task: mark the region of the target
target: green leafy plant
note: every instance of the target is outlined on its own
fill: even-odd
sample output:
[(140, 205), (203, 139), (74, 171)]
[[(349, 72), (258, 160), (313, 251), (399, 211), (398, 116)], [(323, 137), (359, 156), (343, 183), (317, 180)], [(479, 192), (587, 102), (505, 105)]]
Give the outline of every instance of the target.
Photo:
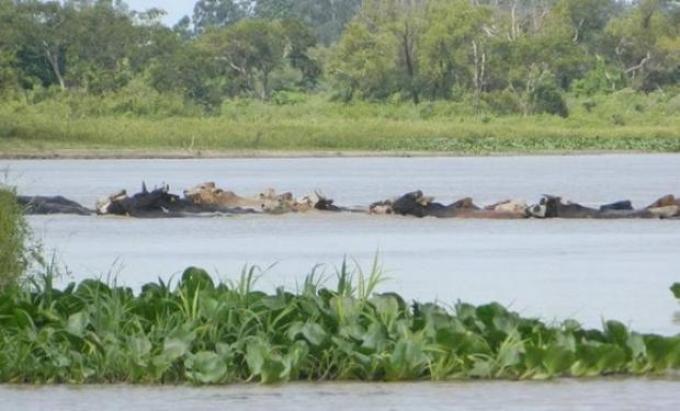
[(0, 186), (0, 290), (15, 283), (18, 278), (22, 275), (27, 267), (28, 262), (27, 258), (28, 252), (25, 245), (28, 235), (28, 228), (23, 216), (23, 211), (16, 200), (14, 192), (9, 189)]
[(617, 321), (606, 321), (602, 330), (584, 329), (572, 319), (560, 324), (547, 324), (533, 318), (525, 318), (496, 303), (474, 306), (458, 302), (452, 309), (433, 303), (407, 303), (398, 294), (377, 292), (381, 277), (378, 263), (366, 274), (346, 262), (338, 271), (338, 285), (328, 289), (315, 272), (308, 277), (297, 294), (280, 288), (270, 294), (255, 290), (256, 269), (245, 269), (239, 282), (230, 283), (215, 282), (203, 269), (188, 268), (174, 286), (160, 281), (147, 284), (137, 294), (125, 287), (90, 279), (57, 290), (50, 274), (35, 278), (24, 286), (0, 292), (0, 382), (59, 383), (166, 383), (223, 384), (254, 381), (268, 384), (304, 380), (347, 380), (380, 381), (474, 379), (535, 379), (613, 375), (661, 375), (680, 368), (680, 338), (636, 333)]
[(569, 110), (566, 101), (558, 89), (554, 84), (545, 82), (537, 85), (534, 90), (530, 93), (529, 98), (533, 113), (546, 113), (556, 115), (565, 118), (569, 116)]

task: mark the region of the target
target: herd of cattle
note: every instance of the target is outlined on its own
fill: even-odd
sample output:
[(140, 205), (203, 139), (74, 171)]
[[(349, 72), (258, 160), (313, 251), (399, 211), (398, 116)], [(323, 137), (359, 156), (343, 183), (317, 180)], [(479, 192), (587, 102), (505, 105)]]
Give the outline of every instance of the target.
[(471, 198), (465, 198), (448, 205), (436, 202), (433, 197), (426, 196), (420, 191), (411, 192), (396, 198), (377, 202), (367, 207), (343, 207), (335, 205), (334, 201), (316, 193), (299, 198), (294, 197), (292, 193), (279, 193), (270, 189), (254, 197), (242, 197), (231, 191), (223, 190), (211, 182), (185, 190), (182, 197), (171, 193), (167, 185), (149, 191), (143, 183), (141, 192), (130, 196), (123, 190), (98, 201), (94, 209), (90, 209), (64, 197), (18, 196), (19, 203), (23, 205), (27, 214), (115, 215), (142, 218), (158, 218), (261, 213), (275, 214), (292, 213), (303, 213), (312, 211), (364, 213), (369, 214), (388, 214), (421, 217), (499, 219), (550, 218), (587, 218), (610, 219), (635, 218), (663, 219), (680, 218), (680, 199), (668, 194), (644, 208), (634, 208), (630, 201), (621, 201), (594, 208), (566, 201), (559, 197), (544, 195), (536, 205), (518, 200), (509, 200), (483, 207), (476, 205)]

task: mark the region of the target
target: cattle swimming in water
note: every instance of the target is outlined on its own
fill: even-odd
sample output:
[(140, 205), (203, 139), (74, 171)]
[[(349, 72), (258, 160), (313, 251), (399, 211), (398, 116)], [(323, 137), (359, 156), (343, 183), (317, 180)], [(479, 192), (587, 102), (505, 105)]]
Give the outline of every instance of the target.
[(24, 207), (26, 214), (37, 214), (114, 215), (141, 218), (161, 218), (265, 213), (270, 214), (303, 213), (314, 211), (351, 212), (408, 216), (423, 218), (427, 217), (469, 219), (524, 219), (528, 218), (549, 219), (555, 218), (568, 219), (659, 219), (680, 218), (680, 200), (672, 195), (666, 195), (644, 208), (636, 209), (628, 199), (593, 207), (565, 200), (561, 196), (543, 195), (537, 203), (530, 205), (525, 201), (516, 199), (506, 200), (487, 206), (481, 207), (474, 202), (472, 198), (466, 197), (448, 204), (436, 202), (434, 197), (425, 195), (421, 190), (409, 192), (398, 197), (373, 203), (368, 207), (342, 207), (318, 192), (298, 198), (289, 192), (278, 193), (272, 188), (253, 196), (241, 196), (231, 191), (220, 188), (213, 182), (207, 182), (183, 191), (184, 197), (171, 193), (168, 184), (149, 190), (143, 182), (141, 191), (130, 196), (125, 189), (97, 201), (94, 211), (61, 196), (48, 197), (42, 196), (18, 196), (17, 201)]
[(415, 191), (403, 195), (393, 200), (386, 200), (372, 204), (369, 208), (369, 212), (373, 214), (395, 214), (404, 216), (450, 218), (506, 219), (514, 219), (527, 218), (526, 204), (518, 200), (508, 200), (483, 208), (478, 207), (471, 198), (464, 198), (447, 205), (435, 202), (433, 197), (425, 196), (422, 191)]
[[(194, 216), (205, 214), (214, 214), (224, 211), (217, 207), (208, 205), (198, 206), (188, 200), (171, 193), (168, 184), (149, 191), (143, 182), (142, 191), (131, 196), (127, 194), (126, 190), (122, 190), (98, 201), (96, 205), (96, 212), (100, 215), (115, 215), (142, 218), (166, 218)], [(234, 214), (248, 212), (242, 210), (235, 209), (229, 211)]]
[(17, 200), (20, 205), (24, 207), (24, 213), (31, 215), (71, 214), (74, 215), (90, 215), (94, 213), (94, 211), (87, 208), (74, 201), (65, 198), (61, 196), (55, 196), (51, 197), (45, 196), (18, 196)]
[(225, 210), (241, 209), (274, 214), (281, 214), (291, 212), (305, 212), (313, 210), (330, 211), (343, 211), (335, 205), (333, 200), (325, 197), (318, 192), (296, 199), (291, 192), (279, 193), (270, 188), (253, 197), (242, 197), (231, 191), (220, 188), (213, 182), (207, 182), (184, 191), (185, 198), (196, 206), (210, 206)]
[(528, 212), (531, 217), (539, 218), (588, 219), (586, 218), (605, 219), (644, 218), (670, 218), (679, 216), (680, 207), (674, 206), (651, 206), (638, 210), (634, 209), (631, 202), (626, 200), (600, 206), (599, 208), (588, 207), (574, 202), (565, 201), (559, 196), (544, 195), (541, 199), (538, 204), (529, 207)]

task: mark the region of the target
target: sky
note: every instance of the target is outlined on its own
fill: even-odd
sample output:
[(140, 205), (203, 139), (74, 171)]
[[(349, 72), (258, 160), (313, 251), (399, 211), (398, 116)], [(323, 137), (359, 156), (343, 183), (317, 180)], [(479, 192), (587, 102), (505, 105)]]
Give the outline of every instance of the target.
[(168, 14), (164, 17), (163, 22), (167, 25), (172, 26), (185, 15), (192, 15), (195, 0), (126, 0), (126, 2), (132, 10), (142, 11), (151, 8), (159, 8), (165, 10)]

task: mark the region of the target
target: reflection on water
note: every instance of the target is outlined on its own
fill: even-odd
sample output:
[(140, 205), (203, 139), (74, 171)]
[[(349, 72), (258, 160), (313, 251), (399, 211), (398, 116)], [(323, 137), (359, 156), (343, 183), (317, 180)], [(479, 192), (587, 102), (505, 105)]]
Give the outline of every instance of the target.
[(242, 409), (251, 411), (324, 410), (364, 410), (368, 411), (397, 410), (614, 410), (680, 410), (679, 382), (671, 380), (606, 380), (578, 381), (564, 380), (555, 382), (497, 382), (394, 384), (294, 384), (277, 387), (267, 387), (251, 385), (214, 388), (109, 386), (103, 387), (48, 387), (34, 388), (0, 387), (0, 410), (20, 410), (24, 411), (53, 410), (91, 411), (95, 406), (97, 410), (155, 411), (224, 410)]

